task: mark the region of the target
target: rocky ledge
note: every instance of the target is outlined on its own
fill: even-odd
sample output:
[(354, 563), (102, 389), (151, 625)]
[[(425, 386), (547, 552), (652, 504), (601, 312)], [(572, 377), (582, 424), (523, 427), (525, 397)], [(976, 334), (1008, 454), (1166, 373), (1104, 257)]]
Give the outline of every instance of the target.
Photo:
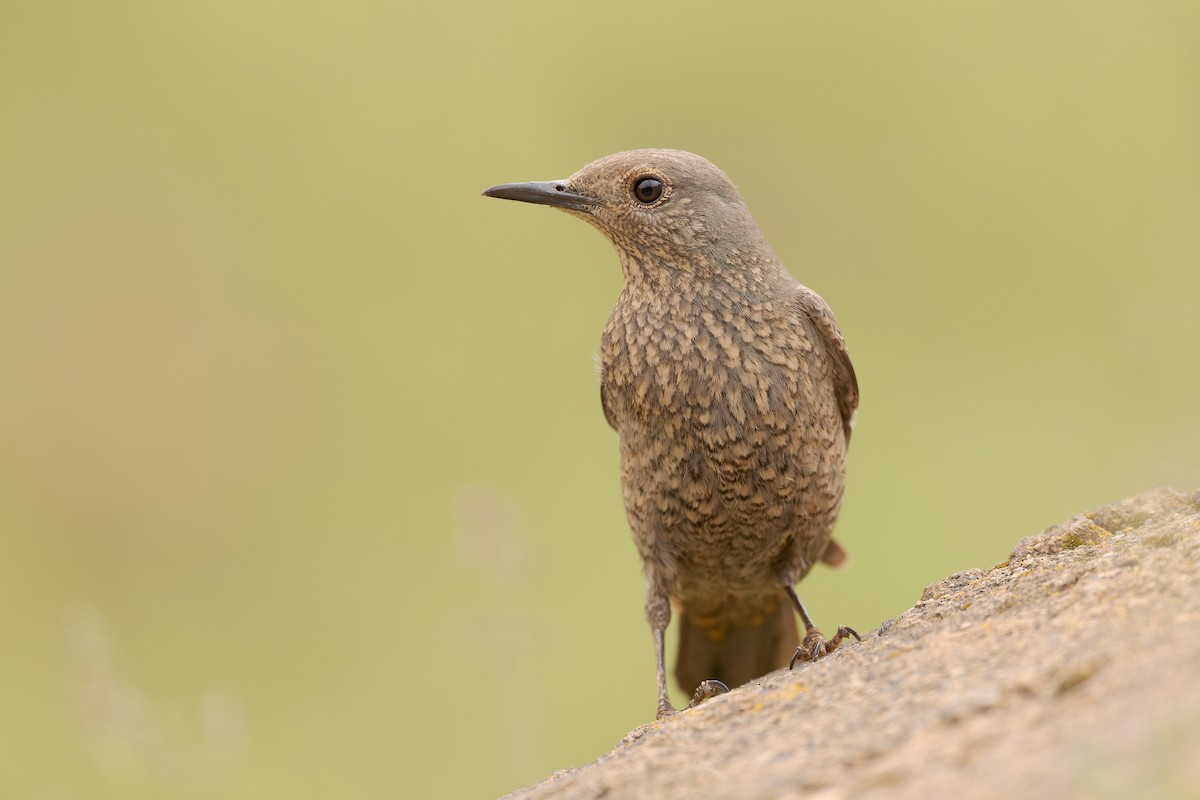
[(772, 674), (672, 718), (635, 729), (612, 752), (586, 767), (560, 771), (510, 798), (653, 798), (1072, 797), (1200, 797), (1200, 491), (1187, 495), (1165, 487), (1083, 514), (1018, 543), (1008, 559), (993, 567), (957, 573), (927, 588), (914, 608), (823, 660)]

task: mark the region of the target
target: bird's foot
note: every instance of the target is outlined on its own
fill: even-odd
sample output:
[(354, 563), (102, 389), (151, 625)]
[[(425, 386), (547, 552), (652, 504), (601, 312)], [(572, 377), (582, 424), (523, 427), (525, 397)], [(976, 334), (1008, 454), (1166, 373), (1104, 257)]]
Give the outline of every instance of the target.
[[(697, 687), (691, 700), (684, 710), (692, 708), (704, 701), (713, 697), (729, 692), (729, 687), (719, 680), (709, 679), (701, 682)], [(661, 720), (678, 713), (668, 700), (662, 698), (659, 703), (656, 715), (656, 720)]]
[(789, 665), (789, 670), (794, 668), (796, 661), (813, 661), (836, 649), (843, 640), (853, 637), (861, 642), (861, 636), (853, 629), (846, 626), (840, 626), (832, 639), (827, 640), (821, 632), (815, 628), (810, 630), (803, 643), (797, 647)]
[(729, 687), (724, 683), (715, 679), (710, 679), (702, 681), (697, 687), (692, 699), (685, 708), (691, 708), (710, 698), (729, 692)]

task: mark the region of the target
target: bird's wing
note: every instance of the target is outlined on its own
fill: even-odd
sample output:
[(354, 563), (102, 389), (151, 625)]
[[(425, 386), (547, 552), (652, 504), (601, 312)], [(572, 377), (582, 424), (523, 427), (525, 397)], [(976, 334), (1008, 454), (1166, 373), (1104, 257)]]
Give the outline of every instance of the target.
[(605, 389), (605, 386), (602, 379), (600, 386), (600, 392), (601, 402), (605, 417), (608, 423), (614, 430), (618, 430), (613, 413), (610, 407)]
[(798, 286), (794, 300), (800, 310), (811, 322), (824, 341), (832, 358), (835, 391), (843, 424), (845, 438), (848, 445), (854, 423), (855, 413), (859, 403), (859, 391), (856, 375), (844, 340), (830, 308), (818, 294), (803, 286)]

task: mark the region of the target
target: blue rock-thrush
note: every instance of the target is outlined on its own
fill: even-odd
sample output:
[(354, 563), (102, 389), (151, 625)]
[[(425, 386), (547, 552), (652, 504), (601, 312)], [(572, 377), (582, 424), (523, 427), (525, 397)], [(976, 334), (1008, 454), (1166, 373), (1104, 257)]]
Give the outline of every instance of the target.
[[(485, 191), (488, 196), (553, 206), (590, 223), (608, 238), (618, 252), (625, 283), (603, 333), (601, 351), (601, 401), (607, 421), (618, 432), (624, 505), (647, 580), (646, 616), (652, 630), (657, 670), (659, 719), (674, 712), (667, 695), (663, 640), (673, 604), (680, 610), (680, 642), (675, 675), (683, 687), (697, 687), (693, 703), (799, 659), (816, 659), (856, 632), (842, 625), (829, 641), (817, 629), (793, 588), (819, 559), (837, 566), (847, 554), (831, 536), (843, 497), (846, 452), (860, 393), (846, 346), (828, 304), (789, 274), (766, 240), (734, 185), (717, 166), (691, 153), (672, 150), (636, 150), (601, 158), (564, 180), (498, 185)], [(793, 607), (806, 628), (800, 642)]]

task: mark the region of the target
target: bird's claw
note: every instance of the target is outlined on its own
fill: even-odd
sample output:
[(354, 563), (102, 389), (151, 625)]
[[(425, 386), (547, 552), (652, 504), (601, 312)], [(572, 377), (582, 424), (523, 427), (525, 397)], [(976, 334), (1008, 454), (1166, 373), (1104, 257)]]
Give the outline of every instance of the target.
[[(697, 687), (691, 700), (684, 710), (690, 709), (711, 698), (730, 691), (728, 686), (721, 681), (714, 679), (709, 679), (701, 682)], [(679, 712), (668, 701), (662, 700), (659, 704), (656, 715), (656, 720), (662, 720)]]
[(702, 681), (697, 687), (692, 699), (686, 708), (691, 708), (708, 699), (730, 691), (728, 686), (724, 683), (715, 679), (710, 679)]
[(789, 670), (793, 669), (797, 660), (814, 661), (836, 649), (843, 640), (851, 637), (861, 642), (862, 638), (855, 630), (847, 626), (840, 626), (832, 639), (827, 640), (818, 629), (813, 628), (805, 638), (804, 642), (797, 647), (789, 664)]

